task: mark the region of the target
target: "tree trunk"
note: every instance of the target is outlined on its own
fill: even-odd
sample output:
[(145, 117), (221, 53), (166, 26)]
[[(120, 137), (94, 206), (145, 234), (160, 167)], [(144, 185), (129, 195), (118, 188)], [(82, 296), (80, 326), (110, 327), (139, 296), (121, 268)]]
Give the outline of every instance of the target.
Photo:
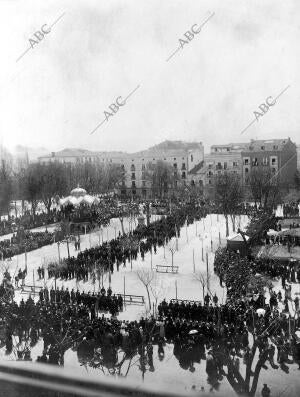
[(149, 290), (148, 285), (145, 285), (148, 297), (149, 307), (150, 312), (151, 310), (151, 302)]
[(235, 228), (236, 224), (235, 221), (236, 217), (233, 213), (231, 216), (233, 230), (234, 233), (236, 230), (236, 226)]
[(226, 237), (230, 236), (229, 235), (229, 228), (228, 219), (228, 215), (224, 214), (226, 223)]
[(119, 217), (120, 222), (121, 226), (122, 233), (124, 236), (125, 232), (124, 229), (124, 225), (123, 221), (124, 221), (123, 217)]
[(49, 215), (51, 210), (52, 200), (50, 199), (45, 202), (44, 203), (46, 207), (47, 212)]
[(31, 202), (31, 206), (32, 208), (31, 209), (33, 217), (35, 217), (36, 209), (37, 205), (38, 204), (34, 201)]

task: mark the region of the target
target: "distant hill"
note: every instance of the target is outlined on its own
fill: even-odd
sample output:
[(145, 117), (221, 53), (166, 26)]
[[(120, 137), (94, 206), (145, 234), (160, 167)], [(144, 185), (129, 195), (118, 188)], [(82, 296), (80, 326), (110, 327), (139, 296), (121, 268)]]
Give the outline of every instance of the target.
[(29, 161), (35, 161), (41, 156), (45, 155), (49, 153), (49, 150), (43, 147), (34, 148), (21, 145), (16, 145), (14, 149), (14, 151), (13, 155), (17, 158), (28, 158)]
[(170, 140), (166, 140), (162, 142), (147, 149), (148, 150), (150, 151), (155, 150), (153, 151), (160, 150), (176, 150), (185, 149), (190, 150), (188, 149), (193, 149), (196, 147), (198, 147), (200, 142), (187, 142), (179, 140), (173, 140), (175, 141)]
[(171, 151), (175, 153), (178, 151), (196, 149), (200, 147), (201, 142), (187, 142), (178, 140), (176, 141), (166, 140), (145, 150), (140, 151), (132, 154), (135, 155), (148, 155), (151, 153), (160, 155), (164, 153), (167, 153)]

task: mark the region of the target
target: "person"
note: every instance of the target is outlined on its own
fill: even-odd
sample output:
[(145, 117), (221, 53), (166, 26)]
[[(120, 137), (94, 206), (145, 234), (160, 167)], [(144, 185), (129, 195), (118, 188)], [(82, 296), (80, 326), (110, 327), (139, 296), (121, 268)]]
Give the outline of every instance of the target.
[(216, 294), (216, 292), (213, 297), (213, 301), (216, 306), (218, 303), (218, 298)]
[(266, 383), (265, 385), (264, 383), (263, 388), (261, 392), (261, 396), (264, 397), (269, 397), (270, 395), (270, 390), (268, 386), (267, 385)]
[(208, 307), (211, 298), (210, 297), (208, 293), (207, 293), (205, 297), (204, 296), (204, 301), (205, 305), (207, 305)]

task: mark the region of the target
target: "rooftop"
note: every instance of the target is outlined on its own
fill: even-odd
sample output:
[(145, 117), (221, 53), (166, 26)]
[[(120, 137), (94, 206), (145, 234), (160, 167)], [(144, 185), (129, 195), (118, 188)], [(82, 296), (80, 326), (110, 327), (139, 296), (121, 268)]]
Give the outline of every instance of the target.
[(245, 151), (253, 150), (254, 151), (260, 151), (264, 150), (267, 151), (282, 150), (289, 141), (290, 143), (290, 138), (284, 138), (282, 139), (261, 140), (251, 140), (251, 142), (246, 145)]

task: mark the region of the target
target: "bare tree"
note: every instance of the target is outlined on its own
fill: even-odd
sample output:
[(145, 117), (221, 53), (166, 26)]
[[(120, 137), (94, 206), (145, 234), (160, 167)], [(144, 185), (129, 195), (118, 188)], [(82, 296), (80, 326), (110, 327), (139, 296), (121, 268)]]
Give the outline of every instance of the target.
[(217, 175), (215, 181), (215, 199), (216, 203), (220, 206), (225, 218), (226, 224), (226, 236), (230, 235), (229, 234), (229, 230), (228, 219), (230, 215), (232, 220), (233, 226), (234, 231), (235, 229), (235, 221), (236, 207), (240, 204), (242, 197), (242, 191), (239, 177), (235, 174), (231, 172), (225, 172), (225, 173)]
[[(172, 271), (173, 273), (174, 259), (174, 255), (176, 251), (177, 243), (176, 246), (172, 245), (173, 246), (169, 246), (169, 250), (171, 254), (171, 261)], [(177, 237), (176, 238), (177, 240)]]
[(202, 289), (203, 296), (203, 300), (204, 302), (205, 294), (205, 288), (207, 289), (207, 293), (211, 294), (210, 290), (209, 289), (210, 282), (212, 275), (209, 271), (208, 275), (207, 273), (202, 271), (199, 271), (195, 273), (194, 272), (193, 276), (195, 280), (199, 282)]
[(1, 162), (0, 173), (0, 215), (5, 214), (10, 215), (10, 204), (12, 197), (13, 192), (12, 177), (10, 168), (8, 163), (7, 163), (3, 158)]
[(150, 287), (153, 281), (155, 277), (155, 273), (152, 270), (148, 269), (138, 269), (136, 273), (138, 278), (146, 288), (148, 298), (149, 308), (151, 311)]
[(157, 312), (157, 308), (158, 300), (162, 300), (165, 296), (166, 290), (163, 280), (161, 280), (156, 273), (151, 284), (150, 282), (150, 290), (154, 299), (154, 307), (155, 313)]
[(153, 195), (157, 197), (162, 197), (168, 194), (169, 189), (173, 189), (177, 186), (178, 177), (177, 170), (172, 168), (172, 166), (168, 164), (163, 161), (158, 161), (155, 164), (149, 163), (145, 172), (145, 179), (150, 183), (152, 190)]
[(273, 207), (279, 194), (279, 179), (277, 175), (272, 173), (271, 168), (267, 166), (257, 166), (253, 167), (250, 173), (248, 181), (252, 195), (256, 203), (258, 203), (264, 206), (264, 208)]

